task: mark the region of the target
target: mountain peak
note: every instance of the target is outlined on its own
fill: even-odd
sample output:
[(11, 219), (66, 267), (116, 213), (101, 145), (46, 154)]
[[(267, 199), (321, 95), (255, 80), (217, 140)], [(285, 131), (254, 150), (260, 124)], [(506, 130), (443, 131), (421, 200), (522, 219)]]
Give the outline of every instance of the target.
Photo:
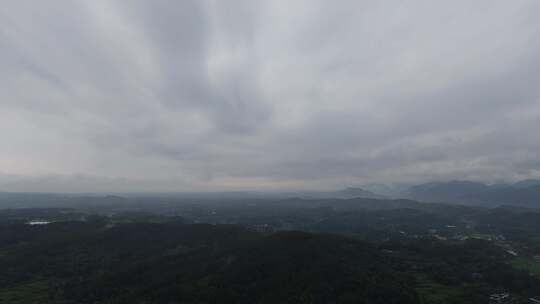
[(348, 187), (346, 188), (336, 192), (339, 196), (344, 197), (351, 198), (355, 197), (372, 198), (382, 198), (382, 196), (374, 193), (370, 191), (368, 191), (358, 187)]

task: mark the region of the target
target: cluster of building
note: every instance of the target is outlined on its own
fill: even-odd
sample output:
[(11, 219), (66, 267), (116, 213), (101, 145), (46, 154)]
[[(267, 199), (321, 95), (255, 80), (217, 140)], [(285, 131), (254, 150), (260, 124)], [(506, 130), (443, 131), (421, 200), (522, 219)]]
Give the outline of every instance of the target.
[[(490, 295), (489, 299), (489, 303), (492, 304), (506, 304), (515, 303), (514, 299), (510, 294), (505, 292), (506, 293), (499, 293)], [(530, 298), (528, 299), (530, 304), (540, 304), (540, 297), (533, 297), (535, 298)]]
[(46, 225), (52, 223), (49, 221), (43, 220), (37, 219), (39, 220), (31, 220), (25, 223), (28, 225), (33, 225), (31, 226), (38, 225)]
[(494, 294), (490, 295), (489, 299), (489, 303), (492, 304), (498, 304), (511, 303), (511, 297), (509, 293), (496, 293), (498, 294)]

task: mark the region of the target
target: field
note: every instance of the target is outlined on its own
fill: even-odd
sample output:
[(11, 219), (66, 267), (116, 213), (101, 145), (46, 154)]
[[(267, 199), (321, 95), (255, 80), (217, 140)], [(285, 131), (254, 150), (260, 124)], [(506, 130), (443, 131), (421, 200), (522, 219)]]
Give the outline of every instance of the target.
[(28, 283), (9, 288), (4, 288), (0, 289), (0, 303), (23, 304), (34, 304), (44, 303), (48, 302), (49, 298), (48, 286), (46, 282), (37, 281), (37, 282)]
[(461, 303), (464, 295), (462, 289), (458, 287), (446, 286), (447, 285), (438, 284), (420, 276), (416, 279), (418, 279), (418, 284), (416, 290), (420, 298), (420, 303), (425, 304), (432, 304)]
[(538, 277), (540, 277), (540, 261), (530, 258), (520, 257), (520, 258), (513, 259), (512, 264), (515, 268), (527, 271), (532, 274)]

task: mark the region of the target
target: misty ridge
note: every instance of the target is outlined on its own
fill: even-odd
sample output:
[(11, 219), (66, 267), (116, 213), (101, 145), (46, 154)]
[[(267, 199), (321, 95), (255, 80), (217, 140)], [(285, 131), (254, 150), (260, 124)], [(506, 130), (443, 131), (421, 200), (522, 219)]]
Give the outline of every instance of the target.
[(198, 192), (175, 192), (147, 193), (141, 192), (119, 193), (120, 192), (78, 194), (46, 193), (0, 192), (0, 206), (6, 208), (51, 206), (60, 207), (72, 207), (73, 201), (97, 201), (102, 200), (112, 203), (133, 200), (159, 199), (203, 201), (210, 200), (252, 200), (286, 200), (290, 199), (309, 200), (331, 199), (337, 200), (361, 198), (365, 199), (388, 200), (410, 199), (421, 202), (438, 203), (450, 203), (464, 205), (489, 207), (493, 208), (506, 205), (511, 206), (540, 209), (540, 180), (528, 179), (512, 183), (501, 183), (491, 184), (468, 181), (428, 182), (416, 185), (392, 184), (369, 184), (362, 187), (349, 187), (334, 191), (288, 191), (284, 192), (244, 191)]
[(540, 131), (540, 0), (419, 1), (357, 0), (240, 0), (124, 1), (118, 0), (44, 1), (16, 0), (0, 5), (0, 304), (358, 304), (539, 304), (540, 296)]

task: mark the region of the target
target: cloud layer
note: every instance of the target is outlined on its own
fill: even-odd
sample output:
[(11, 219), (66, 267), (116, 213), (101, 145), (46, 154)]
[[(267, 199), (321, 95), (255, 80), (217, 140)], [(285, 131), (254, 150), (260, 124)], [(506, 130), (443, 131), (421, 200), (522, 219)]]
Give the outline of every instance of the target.
[(536, 17), (540, 4), (537, 0), (495, 1), (372, 1), (240, 1), (142, 1), (69, 1), (39, 2), (23, 0), (3, 5), (0, 14), (0, 189), (8, 191), (173, 191), (189, 190), (329, 188), (373, 182), (411, 182), (438, 179), (510, 180), (540, 176), (540, 20)]

